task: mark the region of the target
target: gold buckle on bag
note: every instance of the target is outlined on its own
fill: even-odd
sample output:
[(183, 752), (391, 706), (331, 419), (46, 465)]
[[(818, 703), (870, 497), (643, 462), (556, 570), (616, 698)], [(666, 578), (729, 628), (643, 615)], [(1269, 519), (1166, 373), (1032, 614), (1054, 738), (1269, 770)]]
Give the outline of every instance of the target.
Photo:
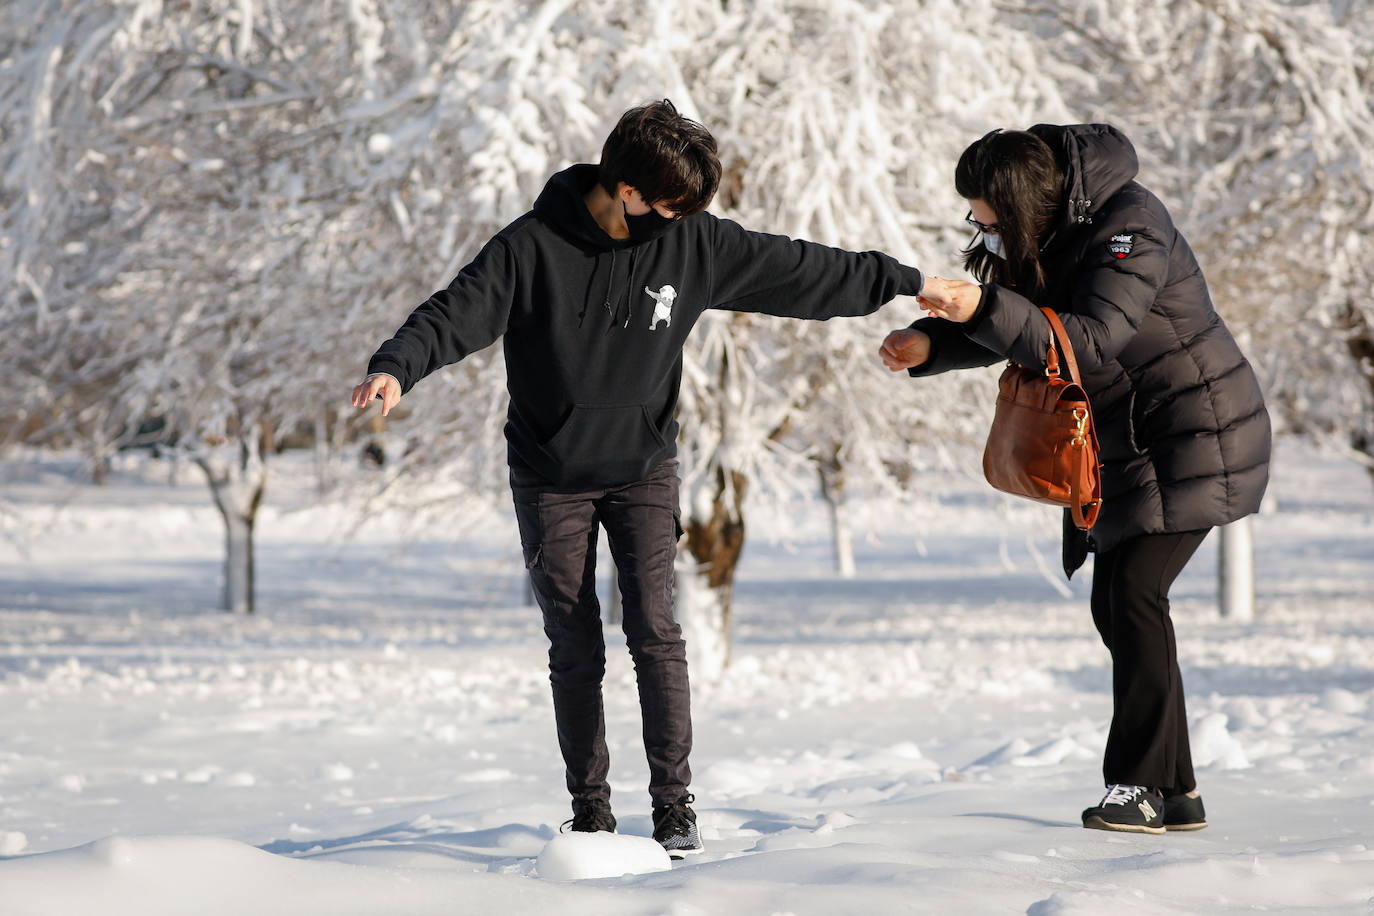
[(1077, 424), (1073, 438), (1071, 440), (1072, 445), (1080, 448), (1084, 446), (1087, 429), (1087, 422), (1088, 412), (1086, 408), (1074, 408), (1073, 415)]

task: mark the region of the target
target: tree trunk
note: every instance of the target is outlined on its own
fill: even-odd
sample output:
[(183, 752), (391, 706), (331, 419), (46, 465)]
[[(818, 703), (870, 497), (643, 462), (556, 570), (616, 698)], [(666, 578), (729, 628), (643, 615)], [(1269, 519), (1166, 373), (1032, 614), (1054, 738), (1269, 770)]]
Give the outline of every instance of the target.
[(91, 478), (93, 485), (102, 487), (107, 485), (111, 467), (111, 457), (107, 454), (95, 454), (90, 459)]
[[(265, 493), (266, 473), (264, 454), (267, 437), (265, 433), (197, 455), (195, 460), (206, 476), (216, 506), (225, 524), (225, 550), (222, 607), (227, 612), (251, 614), (255, 612), (255, 565), (254, 536), (256, 517)], [(237, 455), (226, 455), (225, 451), (236, 451)]]
[[(1370, 389), (1370, 395), (1374, 398), (1374, 329), (1365, 313), (1351, 299), (1346, 305), (1345, 323), (1348, 330), (1347, 345)], [(1351, 446), (1357, 451), (1374, 459), (1374, 434), (1366, 428), (1358, 428), (1351, 434)], [(1374, 479), (1374, 464), (1366, 466), (1369, 473)]]
[(232, 613), (254, 613), (255, 578), (253, 540), (254, 518), (226, 511), (221, 507), (226, 531), (226, 543), (223, 602), (224, 609)]
[[(687, 503), (692, 513), (684, 526), (687, 536), (687, 563), (679, 565), (677, 580), (677, 606), (694, 659), (693, 668), (708, 679), (718, 675), (729, 665), (732, 647), (732, 606), (734, 578), (745, 540), (745, 526), (742, 509), (748, 480), (742, 473), (718, 468), (702, 485), (711, 489), (704, 500), (689, 499)], [(697, 513), (706, 505), (709, 513), (702, 517)]]
[(1235, 622), (1251, 622), (1254, 618), (1254, 548), (1250, 515), (1233, 522), (1219, 527), (1218, 564), (1218, 587), (1220, 612), (1222, 617)]
[(313, 442), (312, 442), (317, 482), (317, 494), (323, 498), (329, 491), (333, 482), (332, 465), (333, 452), (330, 447), (330, 433), (329, 412), (322, 408), (315, 415)]
[(838, 576), (845, 579), (853, 579), (856, 574), (852, 534), (849, 519), (844, 469), (836, 448), (829, 458), (818, 462), (818, 472), (821, 492), (828, 505), (830, 515), (835, 569)]
[(619, 577), (618, 568), (612, 559), (609, 564), (610, 574), (610, 594), (605, 606), (604, 617), (605, 624), (618, 627), (622, 625), (624, 619), (623, 600), (619, 584)]

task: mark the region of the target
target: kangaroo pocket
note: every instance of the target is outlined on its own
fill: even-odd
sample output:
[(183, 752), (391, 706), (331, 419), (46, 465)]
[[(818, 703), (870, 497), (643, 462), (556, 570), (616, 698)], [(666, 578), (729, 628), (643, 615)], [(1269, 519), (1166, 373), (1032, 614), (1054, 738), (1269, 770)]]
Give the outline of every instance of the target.
[(575, 405), (557, 433), (540, 447), (558, 468), (557, 482), (571, 486), (595, 486), (629, 482), (643, 477), (666, 449), (664, 441), (642, 404), (617, 406)]

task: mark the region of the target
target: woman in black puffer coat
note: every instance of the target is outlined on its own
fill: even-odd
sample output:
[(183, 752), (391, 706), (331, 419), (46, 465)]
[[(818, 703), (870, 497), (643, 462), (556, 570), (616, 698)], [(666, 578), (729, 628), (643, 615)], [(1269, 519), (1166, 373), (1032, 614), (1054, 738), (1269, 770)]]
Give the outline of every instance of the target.
[(1094, 621), (1113, 658), (1114, 713), (1105, 751), (1106, 798), (1082, 814), (1086, 827), (1156, 833), (1169, 829), (1197, 829), (1206, 823), (1191, 764), (1184, 700), (1167, 597), (1170, 586), (1211, 528), (1257, 512), (1269, 477), (1270, 423), (1255, 374), (1213, 306), (1196, 258), (1160, 200), (1134, 180), (1139, 164), (1130, 140), (1110, 125), (1041, 125), (1022, 131), (994, 131), (968, 147), (956, 167), (956, 188), (970, 205), (968, 220), (981, 234), (965, 253), (965, 264), (983, 285), (928, 278), (921, 302), (931, 315), (888, 335), (879, 353), (888, 367), (917, 377), (1009, 360), (1028, 367), (1044, 367), (1050, 331), (1039, 305), (1058, 311), (1070, 337), (1094, 412), (1103, 463), (1103, 504), (1089, 542), (1066, 523), (1065, 568), (1069, 574), (1095, 549), (1091, 604)]

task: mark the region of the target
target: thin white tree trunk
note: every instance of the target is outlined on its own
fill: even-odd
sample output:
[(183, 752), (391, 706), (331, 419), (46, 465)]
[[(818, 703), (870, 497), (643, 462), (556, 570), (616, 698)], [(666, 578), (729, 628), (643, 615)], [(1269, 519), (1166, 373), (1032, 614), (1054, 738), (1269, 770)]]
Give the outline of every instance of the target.
[(688, 662), (693, 679), (710, 681), (719, 678), (729, 663), (731, 652), (729, 615), (732, 587), (714, 588), (709, 584), (706, 572), (693, 562), (690, 554), (685, 554), (679, 558), (675, 573), (675, 612), (687, 644)]
[(619, 584), (619, 572), (614, 560), (609, 560), (610, 578), (610, 592), (609, 599), (605, 606), (604, 621), (607, 625), (620, 626), (624, 621), (623, 599)]
[(830, 516), (835, 570), (838, 576), (845, 579), (853, 579), (856, 573), (852, 532), (850, 524), (843, 466), (838, 465), (838, 456), (832, 464), (821, 464), (818, 471), (821, 492), (827, 504)]
[(330, 447), (330, 432), (327, 413), (322, 409), (315, 415), (313, 450), (317, 481), (317, 493), (322, 497), (327, 494), (332, 483), (332, 461), (333, 453)]
[(847, 503), (843, 496), (827, 500), (830, 510), (833, 548), (836, 572), (842, 579), (853, 579), (856, 574), (852, 533)]
[(223, 602), (224, 609), (232, 613), (250, 614), (254, 612), (254, 576), (253, 519), (232, 512), (223, 514), (226, 536)]
[(256, 515), (265, 492), (266, 470), (261, 442), (251, 434), (248, 439), (224, 445), (196, 456), (196, 461), (205, 474), (216, 506), (225, 525), (225, 555), (223, 573), (223, 609), (232, 613), (252, 614), (255, 610), (255, 567), (254, 534)]
[(1221, 617), (1237, 622), (1249, 622), (1253, 620), (1255, 611), (1254, 548), (1251, 517), (1247, 516), (1219, 528), (1218, 571), (1218, 586)]

